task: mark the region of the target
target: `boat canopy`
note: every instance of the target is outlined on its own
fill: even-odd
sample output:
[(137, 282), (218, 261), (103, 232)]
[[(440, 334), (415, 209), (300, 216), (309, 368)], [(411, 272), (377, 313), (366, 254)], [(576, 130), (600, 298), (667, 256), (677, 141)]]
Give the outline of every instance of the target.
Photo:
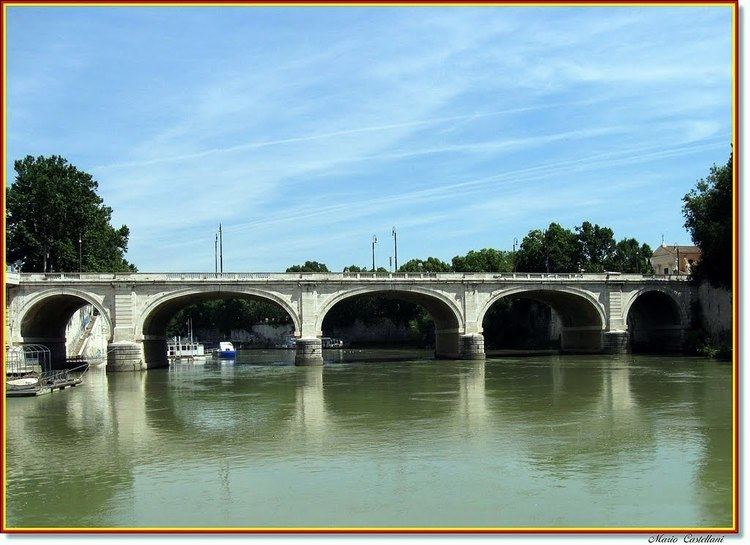
[(222, 351), (234, 351), (233, 343), (229, 342), (220, 342), (219, 345), (219, 349)]

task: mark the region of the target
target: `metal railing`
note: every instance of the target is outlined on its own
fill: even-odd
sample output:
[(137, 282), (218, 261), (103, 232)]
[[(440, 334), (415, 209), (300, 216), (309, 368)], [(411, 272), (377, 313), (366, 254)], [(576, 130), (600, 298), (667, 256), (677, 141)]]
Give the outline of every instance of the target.
[(649, 275), (625, 273), (526, 273), (522, 272), (506, 273), (476, 273), (384, 272), (275, 273), (267, 272), (231, 272), (219, 273), (197, 272), (168, 272), (166, 273), (21, 273), (21, 283), (52, 282), (144, 282), (196, 281), (206, 282), (227, 281), (354, 281), (371, 280), (382, 281), (401, 280), (490, 282), (501, 281), (537, 281), (541, 280), (556, 281), (597, 282), (606, 281), (689, 281), (688, 275)]

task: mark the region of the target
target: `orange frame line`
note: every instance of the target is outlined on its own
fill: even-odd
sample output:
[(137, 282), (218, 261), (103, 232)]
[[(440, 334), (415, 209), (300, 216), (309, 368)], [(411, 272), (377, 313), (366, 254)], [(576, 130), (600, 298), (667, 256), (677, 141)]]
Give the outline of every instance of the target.
[[(732, 107), (733, 197), (732, 368), (732, 396), (733, 408), (732, 461), (732, 527), (683, 528), (675, 527), (561, 527), (298, 527), (195, 527), (105, 527), (101, 528), (57, 527), (8, 527), (6, 517), (6, 470), (5, 381), (1, 385), (2, 403), (2, 447), (0, 454), (2, 493), (0, 504), (2, 511), (2, 523), (0, 533), (13, 534), (310, 534), (609, 534), (639, 534), (672, 533), (684, 534), (739, 533), (740, 419), (739, 407), (740, 303), (740, 178), (739, 134), (740, 122), (740, 63), (739, 0), (657, 0), (653, 2), (579, 0), (515, 1), (474, 0), (464, 3), (447, 0), (411, 0), (403, 3), (390, 0), (299, 1), (269, 0), (255, 2), (242, 0), (221, 0), (215, 3), (202, 0), (112, 1), (108, 2), (80, 0), (53, 2), (42, 0), (0, 0), (0, 26), (2, 30), (2, 159), (4, 184), (7, 188), (7, 149), (5, 136), (7, 132), (7, 80), (6, 76), (7, 54), (6, 10), (10, 7), (295, 7), (626, 7), (727, 7), (732, 9)], [(3, 339), (7, 328), (6, 295), (6, 267), (2, 267), (2, 309), (3, 329), (0, 335)], [(2, 233), (0, 248), (6, 250), (5, 209), (5, 190), (0, 198), (2, 209)], [(3, 370), (5, 370), (5, 354), (3, 353)]]

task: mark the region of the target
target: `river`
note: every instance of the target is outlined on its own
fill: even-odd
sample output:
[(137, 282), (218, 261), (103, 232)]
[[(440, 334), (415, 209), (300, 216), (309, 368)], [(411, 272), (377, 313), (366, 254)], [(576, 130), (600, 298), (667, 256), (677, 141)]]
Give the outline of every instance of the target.
[(666, 356), (565, 356), (507, 357), (478, 362), (429, 360), (424, 352), (360, 351), (353, 354), (332, 351), (324, 368), (294, 368), (292, 351), (241, 352), (237, 362), (177, 363), (170, 368), (139, 373), (106, 374), (102, 368), (92, 368), (82, 386), (40, 397), (7, 399), (7, 522), (9, 527), (725, 527), (732, 525), (732, 365), (698, 358)]

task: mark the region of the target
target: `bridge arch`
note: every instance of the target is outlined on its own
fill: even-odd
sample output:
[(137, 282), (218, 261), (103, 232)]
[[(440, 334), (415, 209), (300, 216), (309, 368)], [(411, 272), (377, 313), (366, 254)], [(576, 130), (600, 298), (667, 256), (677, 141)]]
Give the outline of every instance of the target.
[(663, 294), (657, 295), (654, 298), (667, 305), (670, 310), (674, 312), (679, 321), (679, 325), (686, 327), (689, 322), (689, 317), (687, 311), (679, 300), (679, 296), (677, 292), (668, 288), (660, 286), (651, 286), (640, 289), (633, 294), (624, 306), (623, 313), (624, 319), (627, 320), (634, 305), (639, 299), (643, 302), (642, 297), (652, 293)]
[(423, 307), (431, 317), (435, 325), (435, 351), (437, 357), (457, 357), (460, 351), (459, 344), (459, 335), (465, 331), (465, 323), (462, 311), (456, 302), (443, 293), (430, 289), (413, 286), (392, 287), (388, 286), (367, 286), (335, 293), (325, 300), (318, 310), (315, 329), (317, 335), (322, 335), (323, 325), (326, 316), (338, 303), (355, 297), (371, 295), (379, 295), (414, 303)]
[(46, 345), (50, 348), (53, 364), (58, 364), (66, 359), (66, 329), (71, 318), (75, 312), (87, 305), (91, 305), (97, 312), (106, 325), (107, 330), (106, 337), (110, 342), (113, 334), (113, 326), (109, 310), (101, 301), (91, 294), (81, 290), (66, 287), (64, 288), (50, 288), (37, 293), (30, 297), (25, 301), (16, 314), (11, 326), (12, 335), (18, 342), (33, 342)]
[(684, 305), (680, 302), (678, 293), (662, 286), (648, 286), (634, 293), (623, 308), (623, 316), (628, 328), (630, 345), (632, 351), (664, 352), (677, 351), (683, 349), (683, 333), (689, 322), (689, 317)]
[(165, 334), (168, 323), (179, 310), (192, 304), (219, 299), (244, 299), (271, 303), (279, 307), (288, 315), (292, 322), (295, 335), (299, 337), (301, 325), (298, 312), (290, 303), (277, 294), (265, 290), (245, 287), (231, 286), (217, 290), (214, 286), (186, 288), (159, 295), (150, 300), (140, 313), (135, 326), (135, 341), (143, 341), (144, 357), (149, 366), (166, 365), (166, 338)]
[(492, 293), (478, 314), (477, 325), (482, 333), (482, 324), (488, 311), (496, 302), (506, 298), (521, 298), (533, 300), (546, 305), (553, 309), (562, 322), (561, 349), (596, 351), (601, 348), (601, 335), (607, 324), (606, 313), (601, 303), (592, 294), (580, 289), (568, 287), (556, 286), (547, 288), (532, 286), (523, 286), (514, 288), (498, 290)]

